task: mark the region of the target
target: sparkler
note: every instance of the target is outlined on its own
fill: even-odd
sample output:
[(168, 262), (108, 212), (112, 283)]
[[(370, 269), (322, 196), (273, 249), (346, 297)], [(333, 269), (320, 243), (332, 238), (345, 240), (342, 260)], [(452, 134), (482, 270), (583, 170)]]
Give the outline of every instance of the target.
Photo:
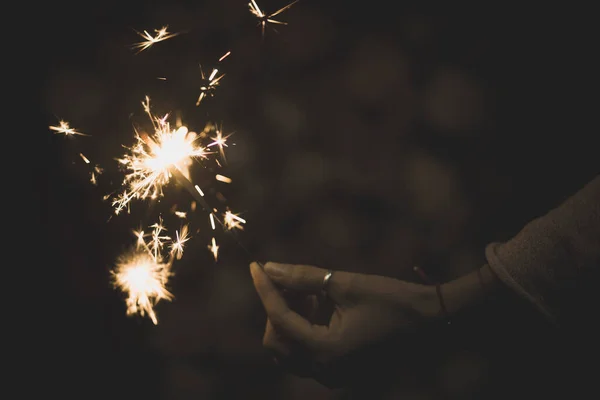
[(140, 36), (145, 40), (140, 42), (134, 43), (132, 46), (133, 49), (138, 49), (137, 54), (149, 48), (155, 44), (174, 37), (180, 34), (178, 33), (172, 33), (167, 31), (168, 26), (163, 26), (162, 28), (153, 30), (157, 34), (153, 37), (149, 32), (145, 30), (142, 32), (135, 31)]
[[(126, 173), (122, 181), (123, 191), (112, 200), (115, 215), (129, 207), (131, 200), (163, 197), (163, 187), (174, 178), (193, 196), (191, 211), (199, 204), (209, 214), (210, 228), (215, 231), (217, 222), (227, 231), (242, 230), (246, 220), (228, 209), (223, 214), (223, 222), (217, 218), (218, 210), (210, 207), (201, 188), (191, 182), (189, 170), (194, 161), (207, 160), (210, 154), (219, 153), (221, 161), (226, 161), (224, 148), (228, 147), (227, 140), (233, 133), (224, 135), (222, 128), (207, 125), (198, 135), (179, 122), (173, 128), (169, 121), (169, 113), (160, 118), (150, 111), (150, 100), (147, 95), (142, 103), (144, 110), (152, 125), (152, 132), (135, 129), (135, 142), (117, 162)], [(173, 262), (182, 258), (185, 244), (190, 240), (189, 225), (183, 225), (176, 231), (174, 239), (168, 235), (161, 219), (149, 227), (153, 230), (146, 235), (142, 230), (133, 233), (138, 237), (135, 246), (117, 259), (112, 275), (114, 286), (126, 293), (127, 314), (148, 315), (154, 324), (159, 323), (154, 308), (160, 300), (171, 301), (174, 296), (167, 288), (168, 279), (173, 275), (172, 268)], [(168, 32), (168, 25), (154, 31), (154, 36), (145, 30), (141, 32), (135, 31), (143, 40), (130, 46), (139, 53), (150, 48), (155, 44), (173, 38), (181, 33)], [(251, 13), (258, 18), (263, 38), (267, 24), (287, 25), (287, 23), (273, 18), (294, 6), (297, 0), (272, 13), (267, 13), (260, 9), (255, 0), (251, 0), (248, 4)], [(200, 64), (200, 71), (203, 82), (196, 103), (196, 107), (207, 97), (212, 97), (225, 74), (215, 67), (207, 77)], [(53, 132), (67, 136), (90, 136), (70, 127), (68, 122), (61, 120), (57, 126), (49, 126)], [(216, 261), (219, 253), (219, 247), (213, 234), (208, 248)], [(97, 176), (102, 173), (102, 169), (96, 165), (91, 173), (91, 179), (94, 184)], [(232, 183), (231, 178), (216, 173), (215, 180), (225, 183)], [(177, 218), (186, 219), (187, 212), (177, 211), (174, 206), (171, 211)], [(213, 133), (211, 144), (203, 145), (199, 141)], [(90, 160), (82, 153), (78, 154), (86, 164), (91, 165)], [(218, 59), (218, 64), (230, 55), (229, 51)], [(224, 196), (218, 191), (215, 196), (224, 202)], [(215, 159), (216, 165), (221, 166), (219, 160)], [(167, 80), (163, 76), (158, 80)], [(109, 198), (112, 194), (103, 197)]]
[(275, 24), (283, 25), (287, 25), (287, 22), (283, 22), (272, 18), (291, 8), (291, 7), (300, 0), (296, 0), (289, 4), (270, 14), (266, 14), (265, 12), (260, 9), (255, 0), (251, 0), (248, 5), (251, 13), (259, 19), (259, 26), (261, 26), (261, 33), (264, 38), (266, 26), (268, 23)]
[(163, 195), (163, 186), (169, 182), (175, 170), (189, 179), (189, 167), (194, 159), (207, 158), (209, 153), (206, 148), (198, 143), (198, 135), (194, 132), (190, 132), (186, 126), (181, 126), (175, 129), (171, 127), (168, 121), (168, 114), (160, 118), (152, 114), (150, 107), (150, 100), (147, 95), (142, 103), (145, 112), (152, 123), (154, 131), (152, 136), (136, 130), (136, 142), (122, 158), (118, 159), (119, 163), (129, 172), (124, 177), (123, 185), (126, 189), (112, 202), (117, 214), (125, 208), (132, 199), (156, 198)]

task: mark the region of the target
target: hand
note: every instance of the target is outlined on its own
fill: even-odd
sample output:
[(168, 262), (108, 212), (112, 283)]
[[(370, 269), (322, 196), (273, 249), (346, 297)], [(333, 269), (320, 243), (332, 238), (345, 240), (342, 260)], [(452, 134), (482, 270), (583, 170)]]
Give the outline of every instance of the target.
[[(250, 267), (255, 287), (267, 313), (267, 322), (263, 342), (264, 346), (275, 353), (278, 359), (294, 373), (305, 376), (312, 376), (328, 386), (338, 386), (355, 374), (348, 370), (360, 366), (373, 370), (373, 364), (368, 363), (364, 357), (375, 354), (374, 346), (385, 352), (381, 345), (397, 334), (405, 333), (420, 325), (424, 319), (434, 319), (440, 307), (434, 290), (431, 286), (420, 285), (380, 276), (335, 271), (327, 285), (326, 296), (322, 296), (323, 282), (327, 270), (310, 266), (270, 263), (265, 263), (264, 270), (255, 262)], [(353, 358), (362, 360), (357, 363), (350, 362)]]

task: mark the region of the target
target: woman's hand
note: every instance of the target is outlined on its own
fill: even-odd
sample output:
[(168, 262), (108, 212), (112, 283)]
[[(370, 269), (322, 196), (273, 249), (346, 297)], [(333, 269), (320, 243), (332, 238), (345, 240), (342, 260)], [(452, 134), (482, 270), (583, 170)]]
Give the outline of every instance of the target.
[[(323, 293), (323, 282), (328, 270), (311, 266), (271, 263), (265, 263), (264, 270), (255, 262), (250, 267), (255, 287), (264, 306), (268, 317), (263, 343), (265, 347), (274, 352), (279, 362), (299, 375), (310, 376), (329, 386), (336, 386), (346, 379), (352, 379), (349, 369), (361, 366), (373, 370), (374, 366), (368, 364), (364, 356), (374, 352), (373, 345), (380, 344), (399, 333), (405, 333), (420, 325), (424, 319), (435, 319), (439, 312), (439, 303), (434, 288), (380, 276), (335, 271), (327, 284), (325, 297)], [(357, 364), (350, 360), (360, 354), (361, 361)]]

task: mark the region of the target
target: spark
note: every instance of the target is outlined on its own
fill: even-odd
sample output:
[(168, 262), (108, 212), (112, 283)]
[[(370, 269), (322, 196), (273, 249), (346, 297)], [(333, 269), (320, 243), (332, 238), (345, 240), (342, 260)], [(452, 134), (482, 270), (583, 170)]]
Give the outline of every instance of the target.
[(232, 213), (231, 211), (227, 210), (224, 215), (224, 224), (226, 228), (230, 230), (234, 229), (238, 229), (243, 230), (243, 228), (242, 224), (246, 223), (246, 221), (237, 215)]
[(187, 217), (187, 213), (182, 211), (175, 211), (174, 214), (178, 217), (182, 219), (185, 219)]
[(162, 232), (167, 230), (162, 223), (162, 218), (159, 218), (158, 222), (150, 226), (153, 230), (151, 236), (152, 240), (150, 242), (150, 248), (154, 256), (158, 258), (161, 251), (166, 241), (170, 241), (171, 237), (166, 235), (162, 235)]
[(290, 8), (300, 0), (296, 0), (289, 4), (270, 14), (263, 12), (259, 7), (255, 0), (250, 0), (250, 3), (248, 4), (251, 13), (259, 19), (259, 26), (261, 26), (261, 33), (264, 38), (266, 26), (268, 23), (275, 24), (284, 25), (288, 23), (272, 19), (274, 17)]
[(93, 171), (90, 172), (90, 180), (92, 184), (97, 185), (97, 177), (103, 173), (105, 171), (100, 166), (96, 165), (93, 170)]
[(183, 256), (184, 243), (190, 239), (189, 234), (189, 230), (188, 225), (184, 225), (181, 229), (181, 231), (176, 231), (176, 239), (171, 245), (171, 253), (175, 255), (178, 260)]
[(215, 224), (214, 217), (213, 213), (210, 213), (209, 216), (211, 227), (214, 231), (215, 229)]
[(158, 198), (163, 195), (162, 187), (169, 182), (175, 169), (189, 180), (189, 168), (194, 160), (206, 158), (209, 153), (205, 147), (198, 144), (198, 135), (194, 132), (190, 132), (187, 127), (183, 125), (175, 129), (171, 128), (168, 118), (168, 114), (161, 118), (156, 117), (150, 110), (150, 100), (148, 95), (142, 103), (145, 112), (151, 120), (154, 131), (152, 136), (136, 130), (135, 143), (122, 158), (117, 160), (127, 172), (122, 183), (126, 189), (114, 199), (113, 205), (117, 214), (128, 206), (129, 202), (134, 199)]
[(205, 82), (200, 88), (200, 93), (196, 103), (197, 107), (205, 97), (210, 96), (212, 97), (216, 88), (219, 84), (221, 79), (226, 75), (222, 74), (217, 76), (218, 72), (218, 68), (214, 68), (210, 74), (207, 79), (200, 64), (201, 79)]
[(216, 262), (218, 258), (218, 253), (219, 247), (216, 242), (216, 240), (213, 236), (212, 238), (211, 243), (208, 247), (213, 255)]
[(207, 147), (218, 146), (221, 157), (222, 157), (224, 161), (225, 159), (224, 147), (228, 147), (227, 143), (227, 139), (234, 133), (231, 133), (225, 136), (223, 136), (222, 130), (222, 126), (221, 128), (215, 130), (215, 132), (216, 136), (210, 138), (214, 141), (207, 145)]
[(226, 183), (231, 183), (232, 181), (232, 179), (228, 177), (218, 174), (216, 174), (215, 178), (218, 182), (219, 181)]
[(137, 54), (151, 47), (156, 43), (172, 38), (180, 34), (178, 33), (172, 33), (167, 31), (168, 26), (163, 26), (162, 28), (153, 30), (157, 34), (153, 37), (148, 31), (144, 30), (143, 33), (137, 31), (135, 32), (145, 40), (134, 44), (132, 46), (133, 49), (138, 49)]
[(201, 196), (204, 196), (204, 194), (200, 187), (197, 185), (194, 186), (194, 187)]
[(231, 54), (231, 51), (227, 51), (224, 55), (219, 58), (218, 62), (220, 62), (224, 60), (226, 58)]
[[(166, 285), (171, 274), (172, 258), (165, 260), (160, 253), (153, 252), (154, 240), (165, 240), (160, 235), (160, 230), (164, 229), (160, 223), (153, 225), (154, 229), (150, 243), (146, 243), (144, 231), (133, 231), (137, 239), (134, 249), (120, 256), (117, 260), (115, 268), (111, 273), (114, 285), (126, 294), (127, 315), (138, 314), (142, 316), (148, 315), (156, 326), (158, 320), (153, 307), (161, 300), (171, 301), (174, 296), (167, 290)], [(162, 227), (157, 232), (158, 227)]]
[(49, 126), (50, 130), (55, 131), (57, 135), (58, 134), (62, 134), (66, 136), (73, 136), (77, 135), (82, 136), (91, 136), (80, 132), (73, 128), (71, 128), (69, 122), (62, 120), (60, 120), (58, 126)]
[(79, 153), (79, 154), (82, 159), (86, 164), (90, 164), (90, 162), (88, 158), (84, 155), (81, 153)]

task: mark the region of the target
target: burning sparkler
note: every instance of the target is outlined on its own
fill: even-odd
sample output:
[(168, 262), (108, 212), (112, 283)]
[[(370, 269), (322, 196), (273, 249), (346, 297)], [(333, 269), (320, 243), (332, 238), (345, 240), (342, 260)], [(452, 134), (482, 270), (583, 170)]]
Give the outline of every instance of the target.
[(117, 214), (125, 208), (132, 199), (156, 198), (163, 195), (162, 187), (169, 182), (173, 173), (178, 172), (189, 179), (189, 167), (194, 159), (207, 158), (209, 153), (205, 147), (198, 144), (198, 135), (194, 132), (190, 132), (186, 126), (182, 126), (172, 129), (168, 120), (168, 114), (161, 118), (154, 116), (150, 109), (150, 100), (148, 96), (142, 104), (146, 113), (152, 122), (154, 131), (151, 137), (143, 132), (136, 132), (136, 142), (119, 162), (128, 172), (125, 176), (123, 183), (126, 189), (112, 202)]
[(167, 31), (168, 26), (163, 26), (162, 28), (153, 30), (157, 34), (153, 37), (148, 31), (144, 30), (143, 33), (137, 31), (135, 32), (145, 40), (134, 44), (132, 46), (133, 49), (138, 49), (137, 54), (149, 48), (155, 44), (174, 37), (180, 34), (178, 33), (172, 33)]
[[(213, 234), (208, 248), (216, 261), (220, 250), (214, 235), (217, 221), (226, 231), (242, 230), (246, 221), (228, 209), (224, 213), (222, 222), (217, 215), (221, 215), (217, 209), (209, 207), (202, 189), (191, 182), (189, 169), (193, 162), (208, 158), (210, 147), (217, 148), (221, 159), (225, 161), (224, 147), (228, 147), (226, 139), (233, 134), (223, 135), (222, 127), (208, 126), (197, 134), (178, 121), (171, 127), (168, 113), (160, 118), (150, 111), (150, 100), (148, 95), (142, 103), (144, 110), (152, 125), (152, 132), (135, 129), (135, 142), (118, 161), (126, 173), (122, 183), (123, 191), (114, 198), (112, 204), (116, 214), (129, 207), (129, 203), (134, 199), (156, 198), (163, 195), (163, 188), (174, 176), (194, 198), (191, 209), (192, 213), (199, 203), (208, 214)], [(173, 238), (167, 234), (161, 218), (157, 223), (151, 225), (152, 231), (146, 234), (142, 230), (134, 232), (137, 238), (135, 246), (117, 259), (112, 274), (114, 286), (126, 293), (127, 314), (147, 315), (155, 325), (159, 322), (153, 307), (161, 300), (171, 301), (174, 297), (167, 288), (168, 279), (172, 274), (173, 262), (182, 258), (185, 244), (190, 240), (189, 225), (182, 225)], [(156, 44), (181, 34), (170, 32), (164, 27), (154, 30), (154, 36), (145, 30), (137, 33), (143, 40), (130, 46), (139, 53)], [(248, 4), (251, 13), (259, 19), (263, 38), (267, 24), (287, 25), (287, 23), (273, 18), (294, 6), (297, 0), (272, 13), (267, 13), (260, 9), (255, 0), (251, 0)], [(207, 97), (211, 97), (225, 75), (215, 68), (206, 77), (200, 65), (202, 81), (196, 107)], [(68, 122), (61, 120), (57, 126), (50, 126), (51, 131), (66, 136), (90, 136), (70, 127)], [(174, 205), (171, 211), (176, 217), (183, 219), (187, 218), (186, 212), (176, 210)], [(214, 177), (218, 182), (231, 183), (231, 178), (218, 174)], [(95, 182), (102, 169), (96, 166), (91, 174), (91, 181)], [(206, 146), (200, 145), (200, 139), (209, 138), (213, 141)], [(92, 164), (85, 155), (78, 153), (86, 164)], [(224, 196), (218, 191), (215, 198), (225, 202)], [(228, 52), (218, 59), (218, 64), (229, 56)], [(158, 80), (167, 80), (163, 76)], [(220, 166), (219, 159), (214, 160)]]
[(266, 26), (268, 23), (275, 24), (283, 25), (287, 25), (287, 22), (279, 21), (272, 18), (291, 8), (291, 7), (300, 0), (296, 0), (289, 4), (270, 14), (267, 14), (260, 9), (255, 0), (251, 0), (248, 5), (251, 13), (256, 16), (259, 20), (259, 26), (261, 26), (261, 33), (264, 38)]

